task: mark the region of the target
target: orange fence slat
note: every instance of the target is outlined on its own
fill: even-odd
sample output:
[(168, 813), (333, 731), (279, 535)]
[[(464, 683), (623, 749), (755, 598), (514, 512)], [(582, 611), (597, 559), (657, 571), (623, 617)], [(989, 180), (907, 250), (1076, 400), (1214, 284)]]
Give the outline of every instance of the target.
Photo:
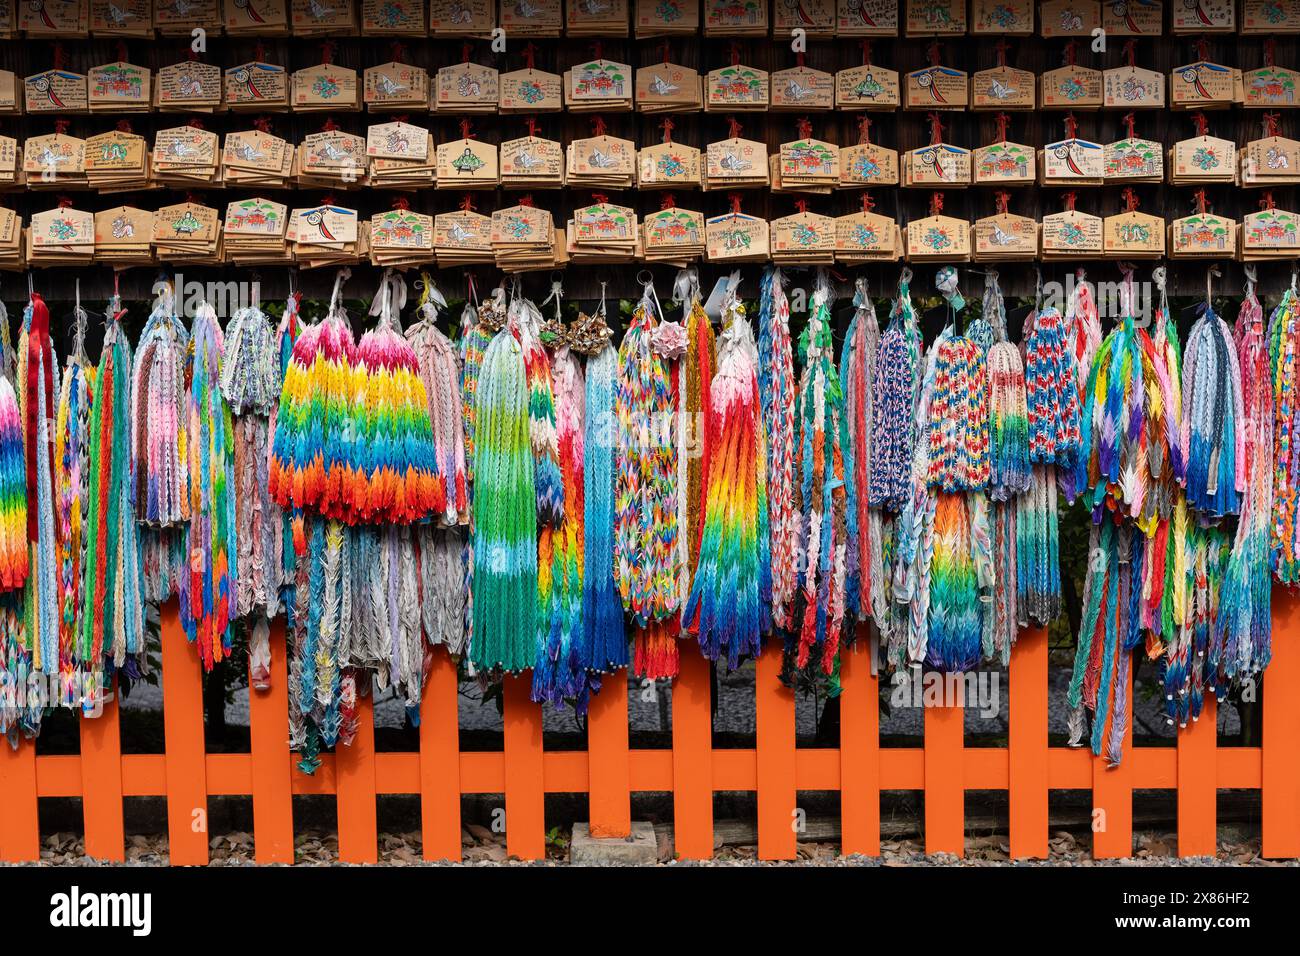
[(859, 626), (856, 643), (843, 651), (841, 668), (840, 729), (840, 751), (842, 851), (846, 854), (880, 855), (879, 689), (877, 676), (871, 673), (871, 648), (867, 626)]
[(1048, 644), (1046, 628), (1032, 627), (1021, 632), (1012, 651), (1008, 677), (1010, 687), (1008, 752), (1009, 766), (1009, 831), (1010, 855), (1014, 858), (1044, 858), (1048, 856)]
[(423, 857), (427, 860), (444, 860), (459, 861), (461, 857), (461, 781), (459, 760), (458, 693), (457, 665), (443, 648), (434, 648), (431, 669), (421, 702), (419, 770), (420, 780)]
[(335, 746), (335, 769), (337, 781), (337, 816), (339, 859), (346, 863), (375, 863), (378, 858), (376, 787), (376, 764), (374, 748), (374, 701), (373, 692), (358, 696), (356, 734), (351, 744)]
[(926, 707), (924, 713), (924, 737), (925, 796), (924, 807), (926, 853), (946, 852), (960, 856), (964, 854), (964, 708), (959, 703), (948, 706)]
[(168, 814), (169, 857), (171, 865), (206, 865), (209, 857), (207, 783), (201, 664), (197, 655), (189, 645), (181, 625), (177, 600), (173, 597), (160, 608), (161, 654), (166, 759), (165, 764)]
[(779, 641), (771, 640), (758, 659), (755, 689), (756, 701), (756, 747), (758, 846), (758, 858), (767, 860), (792, 859), (796, 857), (798, 828), (796, 817), (797, 805), (795, 747), (796, 743), (796, 712), (793, 692), (781, 684), (779, 677), (782, 661), (782, 649)]
[(1213, 695), (1207, 694), (1199, 721), (1192, 722), (1177, 735), (1178, 769), (1177, 805), (1178, 851), (1181, 857), (1213, 855), (1216, 847), (1217, 703)]
[(589, 822), (591, 836), (598, 838), (620, 838), (629, 836), (631, 831), (629, 739), (628, 681), (626, 669), (602, 677), (602, 689), (590, 701), (588, 719)]
[(526, 860), (542, 859), (545, 855), (545, 801), (542, 723), (541, 708), (530, 700), (531, 674), (506, 677), (504, 683), (504, 754), (507, 851), (509, 855)]
[(1296, 647), (1300, 636), (1300, 595), (1290, 589), (1274, 588), (1272, 610), (1272, 659), (1263, 677), (1262, 807), (1262, 856), (1273, 858), (1300, 857), (1300, 707), (1296, 707), (1296, 697), (1300, 689), (1300, 650)]
[[(1092, 756), (1093, 822), (1093, 855), (1097, 858), (1114, 858), (1130, 856), (1132, 851), (1132, 821), (1133, 817), (1132, 794), (1135, 782), (1135, 766), (1139, 761), (1139, 754), (1134, 752), (1132, 737), (1132, 719), (1126, 727), (1122, 748), (1124, 758), (1118, 767), (1109, 767), (1104, 757)], [(1131, 668), (1128, 675), (1128, 700), (1133, 701), (1133, 676)]]
[(713, 767), (710, 663), (688, 644), (681, 648), (680, 674), (672, 686), (672, 788), (674, 803), (674, 838), (676, 855), (683, 859), (709, 859), (713, 851)]
[(262, 691), (249, 687), (252, 791), (255, 849), (257, 863), (292, 863), (294, 859), (294, 838), (292, 796), (291, 755), (288, 740), (288, 691), (285, 617), (279, 617), (270, 623), (270, 687)]
[(105, 691), (106, 700), (99, 716), (79, 718), (81, 786), (86, 855), (94, 859), (119, 862), (125, 860), (123, 805), (123, 789), (119, 710), (116, 677)]
[(39, 858), (40, 842), (38, 814), (35, 741), (21, 740), (16, 750), (6, 741), (0, 738), (0, 799), (4, 800), (0, 814), (0, 861), (9, 862), (35, 861)]

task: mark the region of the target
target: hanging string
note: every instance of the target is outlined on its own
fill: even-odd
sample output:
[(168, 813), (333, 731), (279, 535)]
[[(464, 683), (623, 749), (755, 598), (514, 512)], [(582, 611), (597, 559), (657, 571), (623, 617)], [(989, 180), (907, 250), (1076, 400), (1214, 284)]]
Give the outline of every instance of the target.
[(904, 268), (888, 326), (882, 337), (877, 362), (877, 375), (873, 382), (872, 410), (879, 410), (879, 425), (874, 428), (868, 503), (892, 513), (901, 511), (910, 497), (910, 471), (912, 454), (914, 413), (921, 388), (921, 334), (910, 294), (911, 270)]
[(628, 665), (628, 656), (622, 604), (615, 582), (615, 447), (614, 434), (615, 398), (619, 365), (617, 352), (610, 343), (606, 342), (601, 350), (587, 360), (585, 387), (584, 488), (583, 550), (584, 554), (583, 594), (583, 639), (580, 661), (586, 668), (594, 688), (594, 675), (611, 672)]
[(399, 315), (407, 294), (404, 279), (386, 269), (369, 313), (379, 316), (375, 327), (363, 334), (356, 347), (357, 389), (352, 407), (356, 434), (355, 478), (359, 500), (358, 518), (367, 522), (405, 524), (447, 511), (447, 479), (438, 469), (427, 395), (416, 354), (400, 331)]
[(672, 424), (676, 405), (667, 368), (651, 346), (655, 324), (649, 286), (635, 309), (619, 350), (619, 377), (615, 399), (616, 482), (615, 487), (615, 578), (625, 610), (633, 617), (635, 646), (634, 669), (638, 676), (654, 679), (675, 676), (678, 668), (677, 627), (681, 577), (676, 496), (677, 452)]
[[(887, 629), (888, 609), (885, 592), (889, 576), (885, 562), (881, 510), (870, 506), (869, 495), (875, 415), (872, 386), (876, 377), (876, 366), (881, 335), (874, 305), (868, 291), (866, 280), (860, 278), (855, 282), (854, 314), (847, 329), (840, 359), (840, 375), (845, 398), (844, 416), (847, 423), (848, 442), (844, 449), (846, 490), (848, 498), (846, 507), (847, 555), (846, 613), (864, 621), (870, 613), (882, 631)], [(773, 548), (773, 592), (776, 605), (776, 556)], [(769, 469), (769, 501), (772, 497), (771, 473)]]
[(90, 469), (89, 444), (90, 403), (95, 372), (84, 353), (84, 337), (89, 317), (80, 300), (79, 279), (77, 280), (73, 321), (74, 344), (63, 373), (55, 424), (54, 447), (54, 490), (58, 535), (56, 559), (59, 594), (59, 681), (54, 703), (69, 708), (78, 706), (81, 691), (76, 662), (76, 638), (82, 610), (81, 592), (87, 484)]
[(1260, 673), (1269, 663), (1271, 652), (1269, 541), (1273, 504), (1273, 443), (1274, 409), (1267, 334), (1262, 307), (1255, 292), (1255, 266), (1246, 265), (1247, 288), (1234, 329), (1242, 387), (1242, 438), (1243, 458), (1238, 464), (1243, 490), (1239, 520), (1222, 587), (1207, 670), (1215, 694), (1227, 691), (1234, 681)]
[(797, 514), (794, 463), (796, 458), (795, 433), (796, 381), (793, 368), (793, 352), (789, 330), (790, 306), (785, 291), (785, 275), (778, 266), (764, 270), (761, 284), (758, 347), (758, 380), (763, 426), (767, 438), (766, 449), (767, 490), (772, 582), (772, 616), (775, 627), (788, 632), (794, 625), (793, 611), (799, 574), (799, 519)]
[(683, 626), (698, 636), (703, 655), (714, 662), (724, 658), (730, 670), (760, 653), (764, 636), (771, 631), (771, 580), (765, 452), (757, 374), (758, 349), (737, 292), (739, 273), (734, 273), (723, 306), (723, 328), (718, 340), (718, 367), (710, 389), (710, 427), (718, 451), (710, 457), (700, 561), (682, 616)]
[(516, 673), (535, 664), (534, 640), (537, 610), (537, 547), (538, 514), (534, 476), (535, 463), (529, 440), (529, 393), (524, 351), (519, 332), (513, 327), (497, 333), (485, 351), (474, 395), (476, 419), (474, 453), (475, 504), (473, 530), (473, 621), (471, 655), (475, 668), (488, 673), (499, 670)]
[(1275, 404), (1274, 445), (1274, 515), (1271, 532), (1271, 566), (1280, 583), (1291, 585), (1300, 583), (1300, 485), (1300, 421), (1300, 395), (1297, 391), (1297, 361), (1300, 355), (1300, 297), (1293, 265), (1292, 281), (1270, 316), (1268, 329), (1271, 375)]
[[(787, 641), (787, 658), (793, 657), (793, 667), (801, 671), (812, 668), (826, 675), (835, 675), (846, 604), (848, 544), (846, 475), (843, 449), (849, 445), (848, 422), (840, 376), (835, 366), (830, 311), (833, 295), (828, 272), (822, 268), (817, 275), (807, 326), (798, 343), (803, 371), (799, 387), (800, 541), (803, 547), (799, 568), (804, 613), (796, 642)], [(832, 681), (831, 693), (838, 693), (838, 682)]]
[(190, 338), (190, 362), (186, 374), (187, 465), (191, 515), (188, 530), (189, 572), (181, 575), (179, 592), (181, 620), (191, 644), (195, 642), (206, 672), (230, 654), (233, 584), (238, 578), (236, 528), (234, 508), (233, 425), (219, 387), (224, 342), (213, 308), (205, 302), (195, 311)]
[(32, 667), (49, 678), (58, 673), (59, 631), (59, 586), (55, 558), (59, 541), (54, 508), (54, 436), (52, 427), (60, 391), (59, 370), (50, 333), (50, 312), (39, 293), (31, 293), (18, 348), (19, 406), (22, 414), (28, 503), (27, 512), (28, 575), (25, 583), (24, 608), (28, 641), (33, 653)]
[(356, 470), (357, 454), (352, 405), (356, 390), (364, 384), (351, 327), (342, 304), (341, 290), (351, 271), (343, 268), (336, 276), (328, 312), (324, 319), (306, 327), (294, 342), (291, 358), (285, 373), (269, 470), (269, 488), (278, 505), (295, 514), (295, 544), (298, 554), (305, 554), (306, 540), (301, 528), (301, 514), (309, 509), (325, 517), (350, 522), (368, 505), (362, 496), (365, 487)]

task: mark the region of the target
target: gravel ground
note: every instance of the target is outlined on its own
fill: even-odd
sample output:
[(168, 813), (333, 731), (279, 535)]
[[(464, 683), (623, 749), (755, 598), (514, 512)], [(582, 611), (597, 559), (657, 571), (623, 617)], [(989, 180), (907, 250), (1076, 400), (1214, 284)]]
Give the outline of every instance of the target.
[[(672, 858), (671, 839), (666, 828), (659, 828), (660, 865), (669, 866), (1044, 866), (1300, 866), (1300, 861), (1273, 861), (1260, 858), (1258, 837), (1220, 839), (1216, 857), (1177, 858), (1175, 834), (1150, 832), (1135, 834), (1135, 856), (1122, 859), (1095, 861), (1090, 856), (1087, 839), (1063, 830), (1052, 835), (1049, 859), (1012, 862), (1005, 836), (968, 836), (964, 858), (948, 854), (925, 854), (920, 842), (908, 840), (882, 842), (880, 857), (842, 856), (834, 843), (800, 843), (796, 861), (759, 862), (755, 846), (721, 847), (711, 861), (677, 861)], [(545, 862), (526, 863), (508, 858), (503, 838), (481, 827), (470, 827), (462, 833), (463, 866), (527, 865), (548, 866), (567, 865), (567, 830), (553, 835)], [(70, 833), (55, 833), (45, 840), (37, 866), (104, 866), (85, 856), (80, 838)], [(448, 865), (422, 861), (418, 832), (380, 836), (379, 865), (402, 866)], [(210, 850), (212, 866), (254, 866), (252, 834), (244, 832), (212, 837)], [(336, 838), (326, 833), (307, 833), (295, 839), (297, 866), (339, 866)], [(127, 866), (167, 865), (166, 839), (128, 836)]]

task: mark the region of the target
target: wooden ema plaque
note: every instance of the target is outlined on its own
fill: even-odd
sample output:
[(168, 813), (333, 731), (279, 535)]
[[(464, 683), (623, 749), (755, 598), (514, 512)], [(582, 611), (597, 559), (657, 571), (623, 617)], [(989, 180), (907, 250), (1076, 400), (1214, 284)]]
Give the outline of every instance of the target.
[(897, 185), (899, 180), (898, 154), (895, 150), (869, 143), (840, 148), (840, 187), (845, 188), (862, 188)]
[(555, 112), (563, 109), (562, 78), (556, 74), (534, 69), (526, 69), (501, 74), (498, 81), (500, 111), (504, 113), (526, 113)]
[(735, 211), (706, 219), (706, 256), (711, 261), (763, 261), (770, 257), (770, 231), (766, 220)]
[(1247, 108), (1262, 109), (1295, 108), (1300, 105), (1297, 99), (1297, 83), (1300, 79), (1300, 75), (1297, 71), (1277, 66), (1268, 66), (1244, 73), (1242, 77), (1242, 86), (1244, 97), (1243, 105)]
[(888, 111), (896, 110), (900, 105), (899, 73), (881, 66), (866, 65), (838, 71), (835, 78), (835, 101), (837, 110), (865, 110)]
[(905, 27), (907, 36), (931, 36), (962, 35), (966, 33), (967, 25), (967, 8), (966, 0), (907, 0), (905, 8)]
[(1099, 109), (1103, 104), (1103, 79), (1101, 71), (1073, 65), (1063, 67), (1045, 72), (1040, 78), (1041, 104), (1043, 108), (1078, 110)]
[(1101, 218), (1072, 209), (1048, 215), (1043, 218), (1041, 233), (1041, 251), (1044, 259), (1087, 258), (1100, 256), (1104, 251), (1103, 234), (1103, 222)]
[(972, 78), (971, 89), (971, 109), (976, 110), (1005, 110), (1010, 111), (1033, 110), (1036, 104), (1036, 77), (1028, 71), (1003, 66), (977, 72)]
[(1300, 253), (1300, 219), (1294, 212), (1268, 207), (1244, 216), (1241, 228), (1241, 249), (1243, 259), (1268, 258), (1296, 258)]
[(773, 19), (773, 36), (789, 36), (792, 29), (799, 28), (804, 29), (808, 38), (827, 38), (835, 35), (837, 15), (836, 0), (774, 0)]
[(1072, 37), (1077, 38), (1091, 38), (1093, 30), (1102, 28), (1101, 4), (1095, 0), (1052, 0), (1039, 4), (1040, 34), (1046, 38)]
[(1027, 36), (1032, 34), (1034, 26), (1034, 0), (972, 0), (970, 14), (970, 31), (972, 35)]
[(865, 210), (835, 219), (835, 243), (837, 259), (848, 263), (875, 261), (896, 261), (901, 254), (900, 231), (894, 219)]
[(1131, 258), (1162, 258), (1165, 252), (1166, 224), (1162, 218), (1131, 209), (1105, 219), (1103, 225), (1103, 252), (1106, 257), (1122, 259)]
[(1171, 76), (1169, 97), (1172, 107), (1178, 109), (1208, 109), (1227, 108), (1235, 102), (1239, 76), (1235, 69), (1215, 63), (1201, 60), (1175, 69)]
[(1171, 4), (1171, 27), (1174, 34), (1230, 33), (1236, 29), (1236, 7), (1235, 0), (1183, 0)]
[(425, 34), (425, 8), (422, 0), (362, 0), (361, 7), (362, 33), (369, 35), (396, 35), (417, 36)]
[(1240, 32), (1245, 35), (1255, 34), (1274, 35), (1300, 33), (1300, 4), (1292, 0), (1243, 0), (1241, 14), (1241, 23)]
[(90, 32), (95, 36), (107, 36), (153, 38), (152, 3), (148, 0), (90, 0), (89, 11)]
[(981, 185), (1016, 186), (1033, 184), (1036, 180), (1036, 152), (1032, 147), (1008, 141), (1004, 141), (977, 148), (974, 152), (972, 167), (974, 183)]
[(974, 225), (974, 260), (979, 261), (1029, 261), (1037, 257), (1039, 240), (1037, 222), (1031, 218), (1004, 212), (977, 220)]
[(835, 78), (829, 73), (805, 67), (797, 67), (772, 73), (770, 110), (805, 110), (816, 111), (833, 109), (835, 100)]
[(702, 157), (699, 149), (672, 141), (642, 148), (638, 153), (638, 188), (698, 188), (700, 184)]
[(27, 77), (24, 81), (24, 98), (25, 108), (28, 113), (66, 113), (85, 112), (88, 107), (87, 82), (85, 75), (62, 69), (53, 69)]
[(1120, 0), (1120, 2), (1102, 2), (1102, 29), (1110, 36), (1128, 37), (1137, 36), (1160, 36), (1163, 25), (1164, 3), (1160, 0)]
[(1165, 105), (1165, 74), (1133, 66), (1123, 66), (1103, 71), (1103, 105), (1108, 109), (1162, 109)]
[(904, 104), (907, 109), (926, 110), (962, 111), (968, 106), (969, 90), (968, 76), (965, 72), (944, 66), (933, 65), (907, 73), (904, 85)]
[(842, 37), (898, 36), (900, 21), (899, 15), (900, 7), (896, 0), (836, 0), (836, 35)]
[(1203, 211), (1175, 221), (1169, 227), (1169, 246), (1171, 256), (1187, 258), (1230, 258), (1236, 253), (1236, 221)]
[(920, 262), (939, 262), (968, 261), (971, 253), (971, 224), (966, 221), (935, 214), (910, 222), (906, 231), (907, 245), (906, 254), (909, 261)]

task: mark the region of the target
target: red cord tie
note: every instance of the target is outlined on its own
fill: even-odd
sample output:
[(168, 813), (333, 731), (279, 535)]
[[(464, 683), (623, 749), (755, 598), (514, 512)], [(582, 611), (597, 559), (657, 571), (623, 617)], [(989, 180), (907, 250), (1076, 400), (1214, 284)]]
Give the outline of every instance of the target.
[(660, 208), (662, 210), (668, 210), (676, 207), (676, 203), (675, 196), (671, 193), (666, 193), (661, 197)]
[(997, 128), (998, 141), (1003, 143), (1007, 141), (1007, 134), (1010, 122), (1010, 118), (1007, 113), (1001, 112), (996, 115), (995, 120)]
[(472, 197), (468, 192), (462, 196), (459, 205), (460, 210), (468, 212), (477, 210), (472, 200)]
[(929, 207), (931, 216), (935, 217), (939, 216), (943, 209), (944, 202), (942, 192), (936, 191), (932, 193)]
[(864, 191), (861, 198), (861, 204), (862, 212), (866, 213), (871, 211), (876, 205), (874, 199), (870, 196), (868, 192)]
[(1070, 191), (1063, 194), (1062, 198), (1065, 209), (1070, 212), (1074, 212), (1077, 198), (1077, 193)]
[(408, 198), (403, 196), (399, 196), (394, 198), (391, 205), (392, 209), (400, 211), (406, 211), (410, 209), (410, 202)]
[(1139, 200), (1135, 190), (1131, 187), (1126, 187), (1121, 194), (1124, 200), (1126, 212), (1133, 212), (1138, 208)]
[(870, 145), (870, 128), (872, 124), (870, 118), (865, 115), (861, 115), (858, 120), (859, 138), (859, 145)]
[(996, 210), (999, 215), (1005, 215), (1008, 213), (1010, 194), (1008, 191), (1001, 190), (996, 192), (995, 197)]
[(672, 131), (674, 128), (674, 124), (671, 118), (665, 118), (660, 125), (663, 135), (663, 143), (668, 144), (672, 142)]

